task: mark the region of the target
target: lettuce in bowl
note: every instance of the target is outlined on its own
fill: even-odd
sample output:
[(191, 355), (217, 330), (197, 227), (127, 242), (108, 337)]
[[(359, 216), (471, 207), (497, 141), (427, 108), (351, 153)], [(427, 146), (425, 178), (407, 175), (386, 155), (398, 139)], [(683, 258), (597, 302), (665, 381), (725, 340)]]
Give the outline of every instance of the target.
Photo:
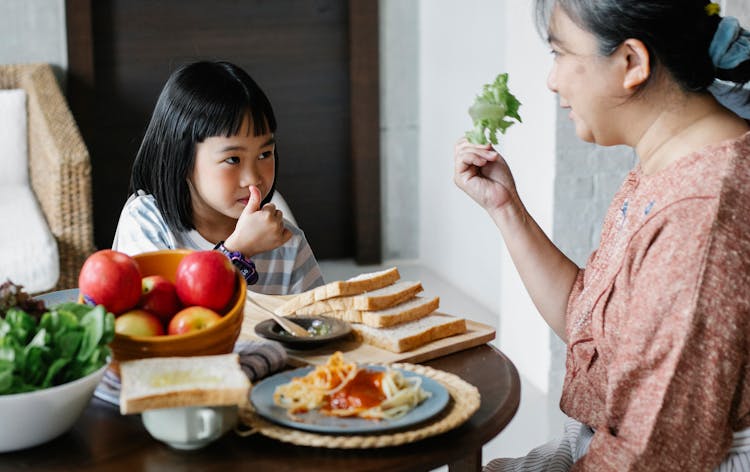
[(107, 364), (111, 354), (108, 345), (114, 336), (114, 315), (106, 311), (102, 305), (94, 307), (71, 302), (60, 304), (48, 309), (39, 317), (33, 316), (19, 307), (9, 307), (0, 321), (0, 395), (23, 393), (56, 386), (82, 378), (98, 370)]

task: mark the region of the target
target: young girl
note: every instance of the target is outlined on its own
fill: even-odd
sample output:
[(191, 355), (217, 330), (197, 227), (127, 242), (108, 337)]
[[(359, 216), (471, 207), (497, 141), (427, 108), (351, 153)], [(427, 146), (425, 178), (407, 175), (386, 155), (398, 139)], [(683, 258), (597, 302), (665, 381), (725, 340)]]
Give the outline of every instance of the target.
[[(732, 19), (719, 17), (718, 5), (699, 0), (536, 0), (555, 60), (547, 82), (572, 120), (579, 139), (605, 146), (623, 144), (633, 147), (639, 159), (613, 200), (604, 223), (600, 245), (582, 270), (557, 249), (528, 214), (516, 190), (508, 165), (494, 149), (460, 140), (455, 149), (455, 183), (486, 210), (497, 225), (527, 289), (544, 319), (567, 344), (566, 374), (560, 406), (572, 418), (561, 440), (536, 448), (525, 458), (492, 460), (485, 470), (668, 471), (750, 470), (750, 182), (750, 126), (707, 91), (717, 78), (737, 83), (733, 91), (743, 95), (750, 76), (750, 34)], [(738, 111), (747, 110), (747, 100), (723, 98)]]
[(182, 66), (172, 74), (161, 93), (133, 166), (130, 187), (132, 194), (122, 210), (112, 248), (130, 254), (163, 249), (185, 248), (199, 250), (218, 250), (226, 254), (243, 272), (252, 290), (269, 294), (298, 293), (322, 284), (323, 280), (317, 263), (302, 231), (284, 218), (281, 212), (270, 201), (274, 193), (278, 159), (274, 136), (276, 121), (270, 102), (254, 80), (242, 69), (228, 62), (204, 62)]

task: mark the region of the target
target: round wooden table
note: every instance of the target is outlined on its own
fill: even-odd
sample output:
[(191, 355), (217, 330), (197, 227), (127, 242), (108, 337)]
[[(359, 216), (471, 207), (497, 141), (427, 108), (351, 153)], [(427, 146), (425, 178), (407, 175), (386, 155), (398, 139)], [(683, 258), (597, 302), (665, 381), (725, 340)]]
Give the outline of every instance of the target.
[[(446, 433), (410, 444), (387, 448), (356, 450), (342, 450), (291, 445), (259, 435), (241, 437), (231, 433), (205, 448), (194, 451), (177, 451), (152, 438), (141, 423), (140, 415), (121, 416), (116, 406), (94, 398), (71, 431), (52, 441), (34, 448), (0, 455), (0, 471), (42, 470), (47, 471), (91, 470), (164, 471), (270, 471), (274, 472), (309, 471), (353, 472), (366, 471), (428, 471), (445, 464), (453, 471), (480, 471), (482, 446), (503, 430), (517, 410), (520, 398), (520, 381), (515, 366), (500, 351), (489, 345), (482, 345), (429, 361), (425, 365), (456, 374), (478, 388), (482, 398), (480, 409), (463, 425)], [(0, 425), (12, 429), (13, 425)]]

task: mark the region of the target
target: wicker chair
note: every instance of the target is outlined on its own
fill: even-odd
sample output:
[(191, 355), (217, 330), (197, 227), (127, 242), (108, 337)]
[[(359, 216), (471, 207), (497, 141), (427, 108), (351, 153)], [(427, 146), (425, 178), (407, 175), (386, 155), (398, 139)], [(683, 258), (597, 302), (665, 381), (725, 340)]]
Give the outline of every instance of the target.
[(78, 273), (86, 257), (94, 251), (91, 182), (91, 166), (89, 154), (49, 64), (30, 64), (26, 65), (0, 65), (0, 89), (23, 88), (27, 93), (29, 168), (30, 183), (58, 247), (60, 275), (55, 289), (76, 288)]

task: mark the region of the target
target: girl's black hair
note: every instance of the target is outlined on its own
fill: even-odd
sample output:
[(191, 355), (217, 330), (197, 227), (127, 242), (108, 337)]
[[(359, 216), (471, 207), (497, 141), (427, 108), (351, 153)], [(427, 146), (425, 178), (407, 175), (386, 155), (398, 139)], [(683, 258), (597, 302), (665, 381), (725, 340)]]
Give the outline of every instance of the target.
[(581, 28), (593, 34), (599, 40), (599, 52), (606, 56), (611, 55), (624, 40), (632, 38), (642, 41), (648, 50), (653, 71), (657, 72), (657, 67), (663, 67), (685, 91), (703, 92), (716, 78), (728, 80), (741, 84), (750, 81), (750, 59), (731, 70), (721, 70), (715, 68), (709, 55), (709, 47), (721, 19), (719, 15), (708, 15), (705, 8), (710, 2), (706, 0), (536, 0), (536, 17), (539, 30), (546, 36), (550, 15), (553, 7), (557, 5)]
[[(244, 70), (228, 62), (201, 61), (181, 66), (172, 73), (161, 92), (133, 165), (130, 184), (130, 193), (141, 190), (153, 195), (157, 205), (170, 229), (177, 232), (193, 229), (194, 225), (188, 179), (194, 164), (197, 143), (203, 142), (208, 137), (237, 135), (245, 117), (250, 117), (255, 135), (275, 133), (277, 124), (272, 107), (267, 97), (257, 84)], [(262, 205), (267, 203), (274, 194), (276, 178)], [(278, 151), (275, 155), (276, 176), (278, 172)]]

